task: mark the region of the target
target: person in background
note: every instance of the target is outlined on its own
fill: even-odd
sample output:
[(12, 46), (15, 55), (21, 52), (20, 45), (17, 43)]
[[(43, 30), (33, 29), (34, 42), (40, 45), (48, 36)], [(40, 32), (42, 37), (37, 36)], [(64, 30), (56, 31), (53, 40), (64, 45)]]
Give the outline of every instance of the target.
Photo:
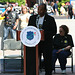
[(6, 2), (5, 9), (6, 10), (9, 6), (9, 2)]
[(34, 15), (38, 14), (38, 4), (36, 3), (33, 7), (33, 13)]
[(52, 15), (54, 15), (54, 11), (53, 6), (54, 6), (54, 2), (50, 2), (52, 3), (50, 4), (52, 9), (51, 14)]
[(41, 2), (47, 5), (48, 4), (46, 0), (44, 0)]
[(68, 14), (68, 10), (69, 2), (65, 2), (65, 6), (64, 6), (66, 13), (67, 16)]
[[(52, 75), (52, 52), (53, 48), (52, 50), (53, 44), (53, 36), (56, 34), (57, 30), (55, 19), (47, 14), (46, 12), (47, 12), (46, 4), (43, 3), (39, 5), (38, 8), (38, 13), (39, 14), (35, 15), (30, 16), (30, 17), (29, 21), (28, 26), (34, 26), (40, 30), (43, 30), (44, 32), (43, 31), (44, 35), (44, 39), (42, 42), (41, 40), (38, 46), (39, 48), (38, 47), (39, 53), (39, 65), (40, 63), (41, 57), (41, 53), (43, 53), (44, 60), (45, 70), (45, 75)], [(28, 68), (27, 71), (28, 75), (35, 75), (35, 70), (36, 62), (35, 64), (36, 61), (35, 56), (36, 58), (35, 54), (36, 54), (35, 50), (36, 52), (35, 47), (32, 47), (31, 50), (28, 46), (27, 48), (28, 50), (27, 51), (27, 55), (30, 55), (26, 58), (30, 60), (27, 60), (28, 66), (27, 64)], [(35, 60), (32, 60), (33, 59)]]
[(65, 5), (63, 2), (62, 5), (60, 8), (60, 14), (62, 15), (66, 15), (66, 12), (64, 7)]
[(7, 7), (9, 4), (9, 2), (6, 2)]
[(15, 13), (19, 14), (17, 15), (21, 14), (21, 8), (16, 1), (14, 8), (12, 9), (17, 12)]
[(20, 23), (21, 30), (26, 27), (27, 27), (29, 19), (31, 15), (32, 14), (28, 13), (28, 10), (26, 6), (23, 6), (22, 9), (22, 14), (19, 15), (19, 20), (21, 20), (21, 25)]
[(53, 3), (52, 1), (50, 5), (50, 2), (47, 6), (47, 11), (48, 15), (53, 15), (54, 11), (53, 7)]
[(54, 10), (54, 14), (58, 16), (59, 16), (58, 7), (58, 5), (57, 5), (59, 2), (60, 1), (56, 0), (54, 6), (53, 5)]
[(22, 14), (22, 9), (24, 5), (22, 3), (21, 7), (20, 14)]
[(5, 16), (5, 20), (4, 29), (4, 33), (3, 40), (6, 40), (8, 36), (10, 30), (11, 37), (16, 40), (16, 30), (18, 23), (19, 19), (18, 21), (19, 18), (16, 12), (11, 10), (13, 10), (13, 5), (10, 4), (8, 8), (1, 14), (2, 17)]
[(73, 46), (74, 47), (72, 36), (69, 34), (68, 35), (69, 31), (69, 28), (65, 25), (61, 25), (59, 28), (59, 34), (56, 34), (54, 38), (54, 44), (53, 42), (54, 47), (52, 57), (52, 67), (53, 71), (55, 68), (55, 64), (57, 59), (59, 60), (60, 65), (62, 72), (62, 73), (66, 73), (66, 69), (67, 57), (71, 54), (70, 50)]
[(71, 19), (72, 19), (74, 14), (72, 2), (68, 7), (68, 18)]
[(15, 6), (18, 7), (18, 3), (16, 1)]

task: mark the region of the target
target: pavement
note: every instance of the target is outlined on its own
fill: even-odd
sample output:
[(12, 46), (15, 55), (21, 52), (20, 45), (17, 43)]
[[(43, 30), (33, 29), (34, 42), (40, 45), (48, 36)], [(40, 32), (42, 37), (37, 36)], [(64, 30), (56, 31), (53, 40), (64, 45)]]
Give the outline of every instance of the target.
[[(73, 19), (55, 19), (57, 26), (57, 31), (58, 29), (57, 33), (59, 30), (59, 26), (63, 24), (67, 25), (69, 28), (70, 32), (68, 32), (72, 35), (74, 43), (75, 45), (75, 20)], [(66, 70), (66, 74), (64, 74), (65, 75), (75, 75), (75, 46), (73, 49), (73, 71), (74, 71), (72, 74), (71, 69), (72, 68), (67, 68)], [(10, 72), (5, 73), (1, 72), (0, 75), (24, 75), (24, 73), (17, 72), (11, 73), (13, 72), (8, 73)], [(7, 50), (6, 53), (7, 55), (12, 54), (17, 54), (15, 53), (19, 54), (22, 52), (19, 50), (15, 50), (15, 52), (10, 50)], [(53, 73), (52, 75), (63, 75), (63, 74), (61, 74), (61, 69), (60, 68), (56, 68), (56, 73), (55, 74)], [(1, 44), (0, 48), (2, 46), (1, 42), (2, 36), (2, 29), (0, 26), (0, 46)], [(1, 61), (4, 57), (3, 56), (3, 50), (0, 50), (0, 59)], [(71, 59), (68, 58), (67, 61), (67, 66), (70, 66), (71, 64)], [(2, 65), (4, 64), (0, 62), (0, 72), (3, 67)], [(45, 74), (44, 70), (43, 72), (40, 72), (39, 75), (45, 75)], [(18, 70), (18, 66), (16, 64), (12, 66), (17, 67)], [(56, 65), (59, 65), (59, 63), (57, 60)], [(12, 63), (15, 61), (11, 61)], [(7, 65), (8, 67), (10, 66), (8, 65)], [(19, 62), (18, 64), (20, 64)], [(9, 67), (9, 69), (10, 69), (10, 68)]]

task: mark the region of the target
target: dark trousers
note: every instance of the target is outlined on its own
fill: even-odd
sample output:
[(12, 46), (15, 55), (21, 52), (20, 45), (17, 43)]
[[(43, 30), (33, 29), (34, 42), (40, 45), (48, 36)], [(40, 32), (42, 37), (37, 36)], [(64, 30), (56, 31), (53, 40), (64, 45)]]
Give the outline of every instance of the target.
[(52, 63), (51, 65), (52, 61), (52, 49), (48, 49), (50, 50), (45, 50), (43, 54), (44, 54), (44, 59), (45, 71), (45, 75), (52, 75)]
[[(39, 66), (41, 70), (42, 66), (45, 70), (45, 75), (52, 75), (52, 45), (50, 45), (50, 43), (46, 45), (42, 45), (43, 43), (44, 42), (40, 42), (39, 47)], [(41, 53), (43, 53), (44, 60), (42, 64), (41, 60)]]
[(59, 51), (57, 50), (53, 50), (52, 55), (52, 67), (53, 71), (55, 68), (55, 64), (58, 57), (58, 59), (60, 64), (61, 70), (62, 70), (66, 69), (67, 57), (72, 53), (69, 51), (62, 51), (58, 53), (55, 53)]

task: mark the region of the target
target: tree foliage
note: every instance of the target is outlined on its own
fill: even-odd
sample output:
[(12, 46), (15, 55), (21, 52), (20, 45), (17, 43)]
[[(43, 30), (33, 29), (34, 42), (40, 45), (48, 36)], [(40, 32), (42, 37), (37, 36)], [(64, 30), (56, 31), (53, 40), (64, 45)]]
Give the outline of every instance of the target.
[(65, 3), (66, 2), (70, 2), (70, 0), (61, 0), (61, 2)]
[(0, 0), (0, 2), (10, 2), (8, 3), (12, 2), (10, 3), (16, 3), (17, 2), (20, 7), (22, 3), (24, 6), (26, 2), (24, 1), (26, 0)]
[(60, 8), (62, 3), (66, 4), (64, 3), (69, 2), (71, 1), (69, 0), (61, 0), (58, 4), (58, 10), (60, 14)]
[(26, 0), (17, 0), (17, 2), (19, 5), (20, 7), (22, 3), (24, 6), (26, 2), (24, 1)]

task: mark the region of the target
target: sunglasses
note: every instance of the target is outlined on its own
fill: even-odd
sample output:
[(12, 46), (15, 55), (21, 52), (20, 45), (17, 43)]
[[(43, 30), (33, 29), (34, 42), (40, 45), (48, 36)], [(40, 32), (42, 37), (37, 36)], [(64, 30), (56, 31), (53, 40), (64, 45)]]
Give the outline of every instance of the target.
[(62, 32), (64, 31), (60, 31), (58, 32)]

